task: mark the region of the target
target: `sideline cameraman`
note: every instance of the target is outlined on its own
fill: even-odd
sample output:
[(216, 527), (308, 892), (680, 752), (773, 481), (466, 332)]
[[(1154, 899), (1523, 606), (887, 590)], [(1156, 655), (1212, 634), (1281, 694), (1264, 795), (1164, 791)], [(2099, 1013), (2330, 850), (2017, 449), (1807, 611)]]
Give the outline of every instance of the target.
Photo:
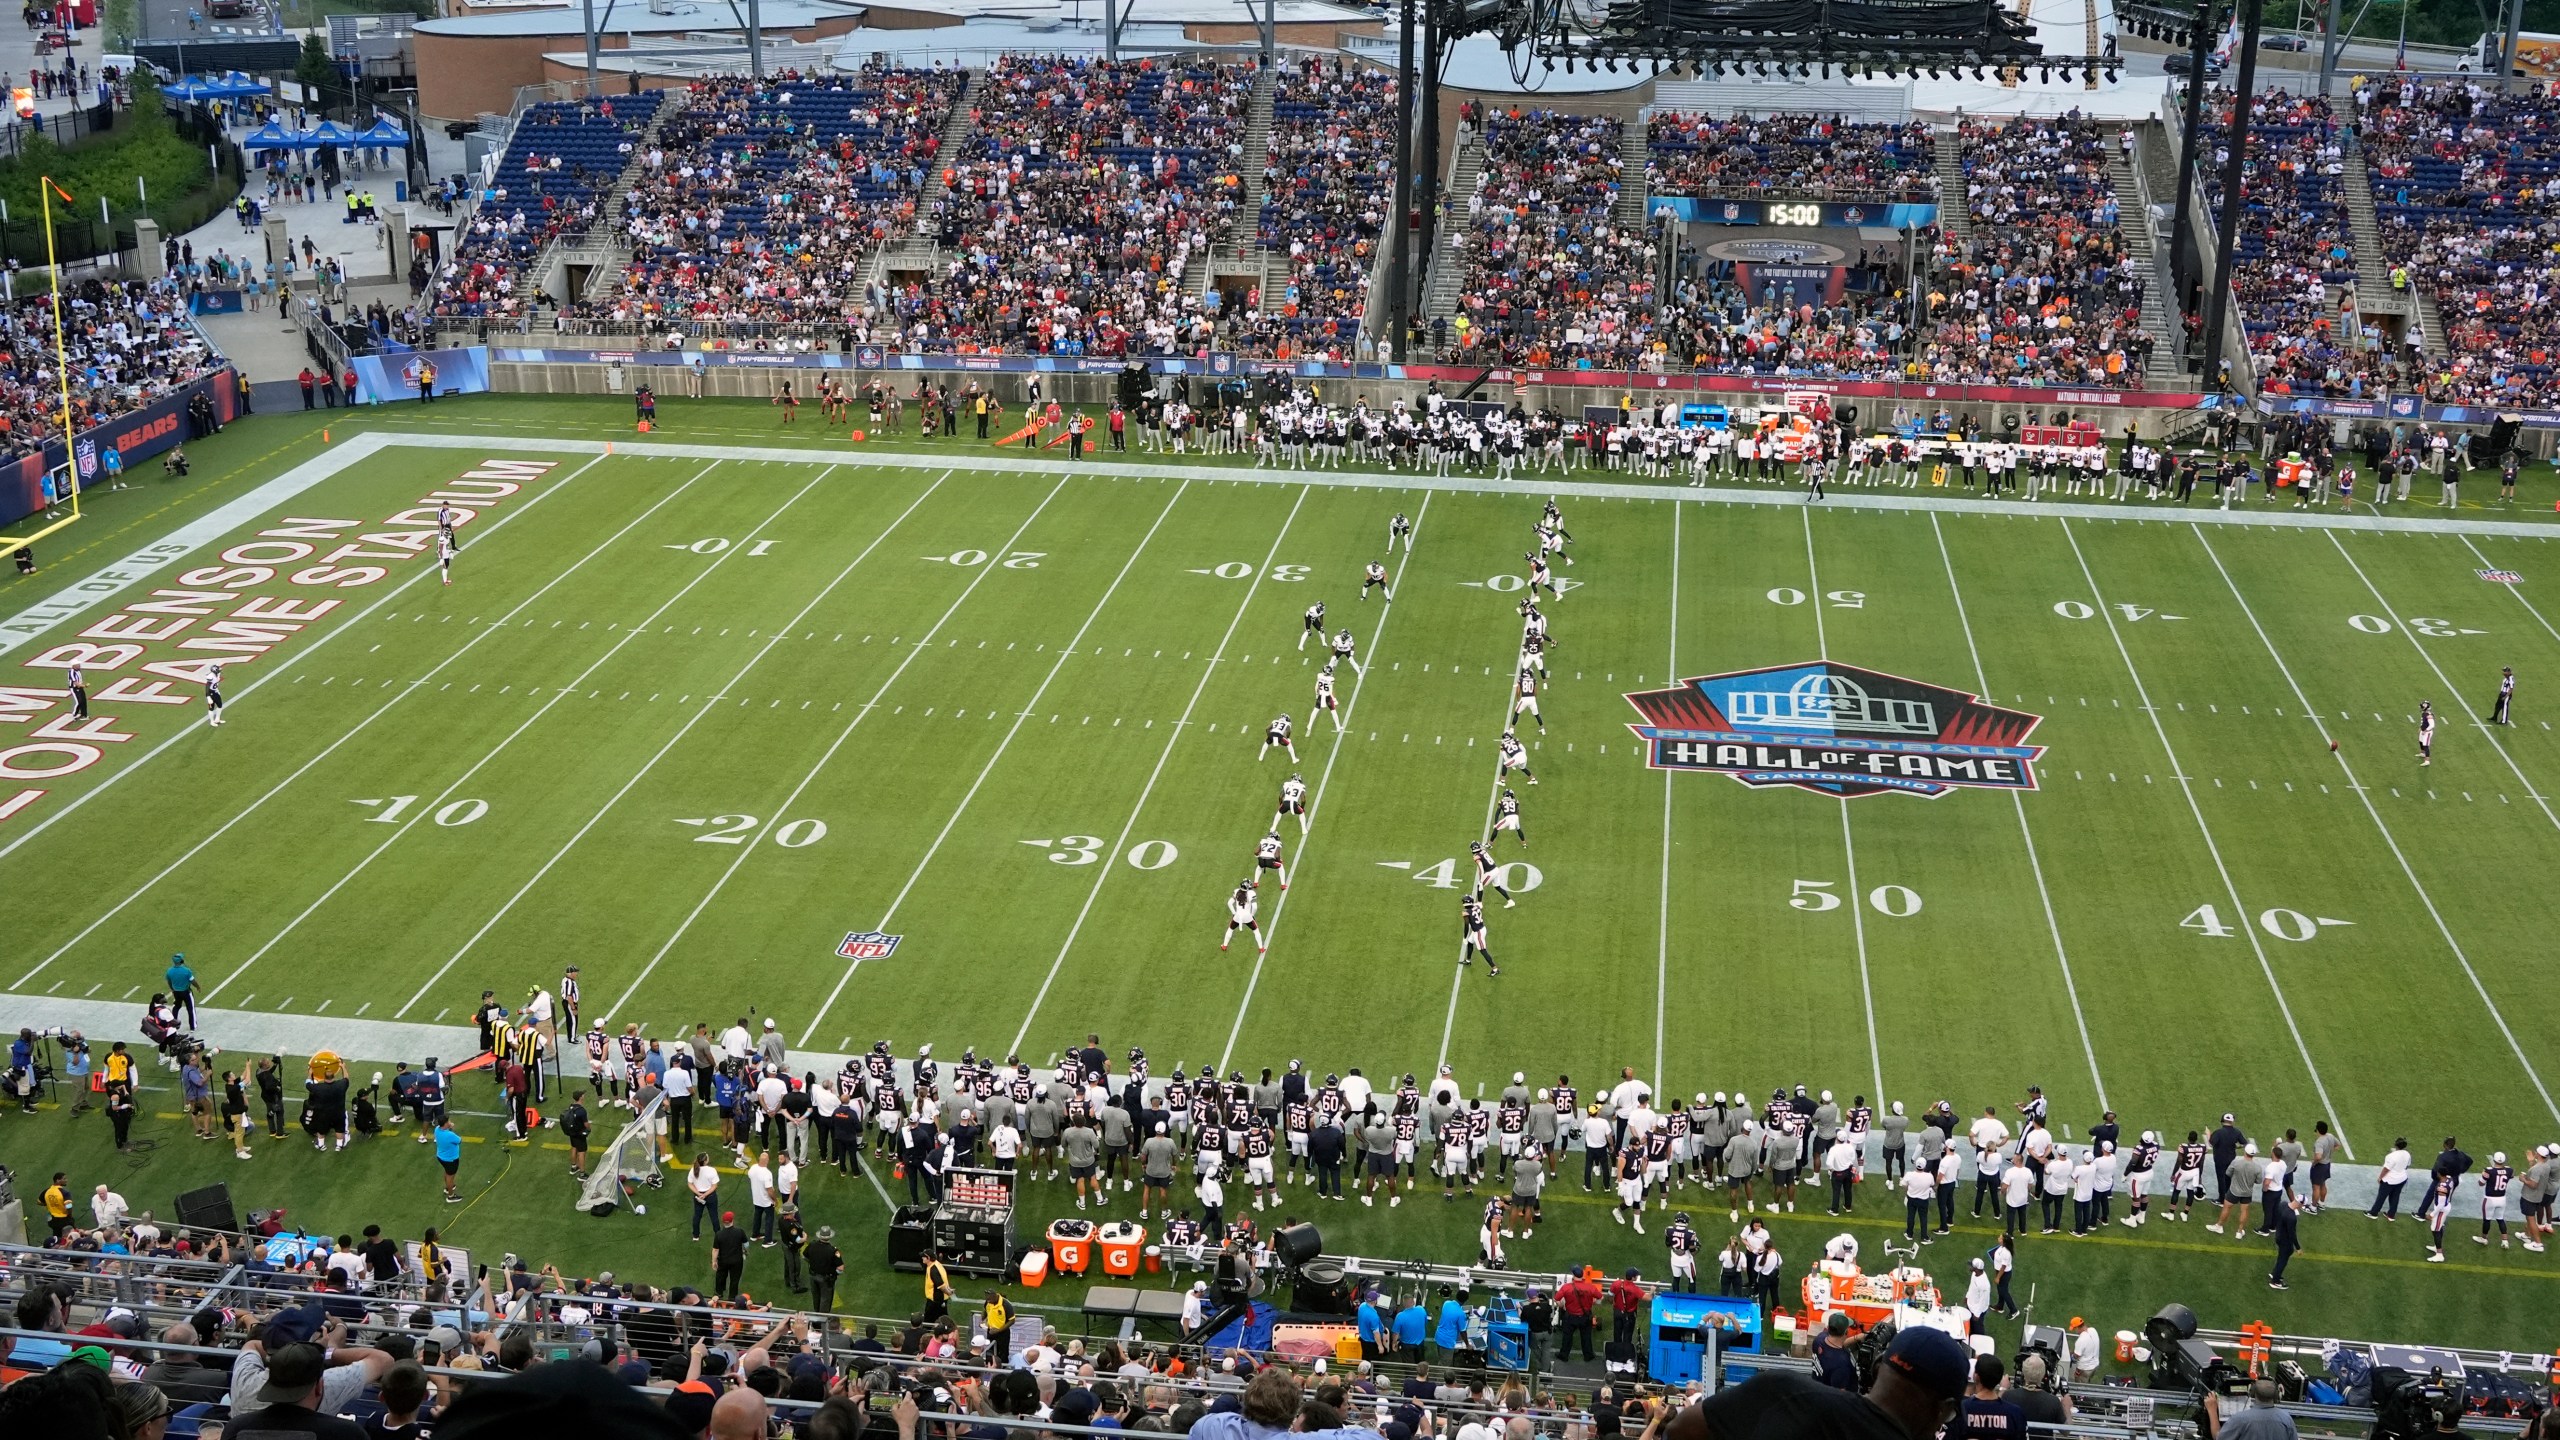
[(2246, 1405), (2227, 1418), (2223, 1415), (2221, 1396), (2208, 1388), (2203, 1399), (2204, 1440), (2299, 1440), (2294, 1417), (2277, 1407), (2281, 1392), (2275, 1380), (2262, 1377), (2251, 1382)]

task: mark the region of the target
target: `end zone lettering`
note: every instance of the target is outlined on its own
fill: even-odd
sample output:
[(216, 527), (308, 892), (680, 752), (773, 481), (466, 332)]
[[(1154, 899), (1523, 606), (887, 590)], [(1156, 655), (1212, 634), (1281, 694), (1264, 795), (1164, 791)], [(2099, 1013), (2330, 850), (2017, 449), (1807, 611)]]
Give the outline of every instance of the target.
[(1722, 772), (1754, 788), (1789, 785), (1845, 798), (1899, 792), (1934, 799), (1956, 788), (2035, 789), (2034, 764), (2046, 747), (2023, 744), (2042, 717), (1985, 703), (1970, 693), (1827, 661), (1686, 679), (1677, 688), (1626, 695), (1645, 720), (1629, 727), (1648, 742), (1649, 768)]

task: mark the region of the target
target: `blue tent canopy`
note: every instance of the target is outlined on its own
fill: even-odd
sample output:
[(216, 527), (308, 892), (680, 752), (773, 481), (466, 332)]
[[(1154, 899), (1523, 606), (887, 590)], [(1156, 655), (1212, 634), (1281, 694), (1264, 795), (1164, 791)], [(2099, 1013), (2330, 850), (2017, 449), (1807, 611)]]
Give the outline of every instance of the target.
[(357, 143), (357, 133), (340, 122), (324, 120), (304, 133), (306, 143), (313, 147), (328, 145), (347, 147)]
[(218, 80), (207, 82), (212, 88), (208, 93), (219, 98), (237, 98), (269, 95), (272, 89), (266, 82), (255, 79), (240, 71), (234, 70), (228, 72)]
[(365, 147), (405, 147), (409, 140), (406, 132), (386, 119), (378, 118), (374, 123), (355, 137), (354, 143)]
[(279, 123), (271, 121), (243, 138), (240, 143), (244, 151), (267, 150), (308, 150), (313, 142), (307, 134), (285, 131)]
[(164, 97), (184, 102), (190, 102), (223, 98), (228, 92), (221, 90), (219, 81), (188, 76), (162, 87), (161, 92)]

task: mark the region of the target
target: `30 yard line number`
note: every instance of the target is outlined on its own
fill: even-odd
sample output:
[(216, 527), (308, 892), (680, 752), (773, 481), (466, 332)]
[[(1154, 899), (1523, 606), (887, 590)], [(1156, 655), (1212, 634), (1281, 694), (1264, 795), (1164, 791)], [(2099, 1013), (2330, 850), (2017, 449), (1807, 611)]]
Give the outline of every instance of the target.
[[(2258, 928), (2273, 938), (2294, 943), (2307, 942), (2317, 937), (2322, 929), (2350, 925), (2354, 922), (2327, 917), (2315, 917), (2293, 909), (2278, 907), (2262, 911), (2257, 918)], [(2239, 930), (2224, 922), (2215, 905), (2209, 903), (2201, 905), (2178, 924), (2208, 938), (2229, 938), (2239, 935)]]
[[(1048, 838), (1025, 840), (1022, 844), (1045, 849), (1054, 846), (1046, 856), (1052, 863), (1070, 866), (1097, 864), (1107, 843), (1102, 837), (1087, 835), (1064, 835), (1053, 840)], [(1171, 841), (1156, 839), (1133, 844), (1121, 857), (1130, 867), (1145, 871), (1165, 869), (1179, 858), (1178, 848)]]
[[(2448, 638), (2465, 635), (2486, 634), (2483, 630), (2459, 628), (2447, 619), (2440, 617), (2409, 616), (2402, 621), (2413, 634), (2433, 638)], [(2390, 633), (2395, 625), (2387, 618), (2366, 614), (2348, 616), (2346, 623), (2352, 628), (2365, 634), (2380, 635)]]

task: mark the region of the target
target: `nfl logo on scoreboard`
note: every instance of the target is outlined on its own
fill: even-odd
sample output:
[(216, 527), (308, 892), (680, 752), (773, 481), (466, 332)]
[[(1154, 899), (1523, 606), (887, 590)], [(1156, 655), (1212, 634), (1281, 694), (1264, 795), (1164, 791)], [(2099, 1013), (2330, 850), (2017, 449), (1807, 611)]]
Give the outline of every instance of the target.
[(882, 959), (893, 955), (903, 936), (875, 931), (848, 933), (836, 951), (840, 958), (855, 960)]

